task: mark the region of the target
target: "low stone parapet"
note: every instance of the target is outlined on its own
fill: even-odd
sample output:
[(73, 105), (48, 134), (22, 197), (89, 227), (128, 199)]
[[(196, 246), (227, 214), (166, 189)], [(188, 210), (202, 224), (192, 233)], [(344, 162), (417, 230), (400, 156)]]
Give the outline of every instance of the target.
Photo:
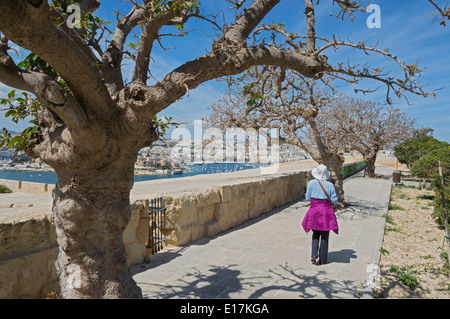
[(56, 185), (44, 183), (38, 183), (21, 181), (2, 179), (0, 179), (0, 185), (2, 185), (6, 186), (14, 192), (21, 192), (31, 194), (51, 194), (55, 186)]

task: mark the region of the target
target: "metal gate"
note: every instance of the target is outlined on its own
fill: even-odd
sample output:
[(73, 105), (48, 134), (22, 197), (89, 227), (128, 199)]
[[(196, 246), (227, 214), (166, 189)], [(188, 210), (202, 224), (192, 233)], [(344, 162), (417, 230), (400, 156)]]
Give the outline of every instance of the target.
[(149, 201), (147, 201), (148, 206), (149, 218), (149, 237), (148, 242), (146, 247), (148, 252), (151, 248), (151, 253), (154, 254), (163, 249), (163, 243), (166, 239), (164, 236), (163, 232), (166, 226), (166, 209), (163, 205), (162, 201), (162, 197), (152, 199)]

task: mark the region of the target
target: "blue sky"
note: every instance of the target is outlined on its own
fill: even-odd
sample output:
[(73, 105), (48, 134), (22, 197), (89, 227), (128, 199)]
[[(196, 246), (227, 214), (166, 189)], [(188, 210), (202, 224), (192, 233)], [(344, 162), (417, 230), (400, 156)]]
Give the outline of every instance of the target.
[[(316, 35), (329, 38), (334, 34), (338, 39), (349, 40), (355, 42), (367, 40), (367, 44), (378, 43), (378, 48), (382, 49), (389, 48), (389, 52), (397, 56), (407, 64), (418, 64), (420, 68), (425, 68), (419, 82), (430, 92), (439, 88), (436, 98), (431, 97), (425, 98), (406, 93), (410, 106), (404, 99), (394, 98), (394, 103), (411, 117), (417, 119), (418, 126), (429, 127), (435, 130), (434, 135), (437, 139), (450, 142), (450, 22), (445, 28), (433, 19), (432, 13), (437, 11), (427, 0), (403, 1), (375, 0), (371, 2), (379, 5), (381, 10), (381, 28), (367, 28), (366, 21), (371, 13), (358, 13), (353, 22), (341, 20), (330, 15), (331, 11), (337, 12), (330, 1), (321, 1), (316, 7)], [(187, 27), (191, 32), (189, 36), (183, 38), (175, 37), (167, 37), (162, 40), (163, 45), (175, 49), (163, 50), (157, 44), (152, 56), (151, 73), (157, 80), (184, 62), (204, 54), (209, 50), (215, 33), (207, 22), (191, 21)], [(177, 121), (190, 128), (194, 120), (198, 120), (208, 115), (210, 105), (220, 99), (223, 85), (215, 80), (201, 85), (179, 101), (159, 114), (171, 116)], [(266, 22), (284, 22), (287, 30), (305, 34), (304, 6), (303, 1), (295, 0), (283, 0), (266, 18)], [(395, 77), (400, 68), (375, 53), (367, 56), (357, 50), (346, 48), (336, 53), (332, 50), (324, 52), (329, 58), (329, 62), (350, 62), (363, 63), (369, 61), (372, 65), (381, 67)], [(375, 93), (355, 95), (351, 86), (342, 86), (340, 90), (350, 96), (384, 103), (386, 91), (384, 84), (370, 80), (360, 81), (359, 88), (379, 88)], [(224, 18), (230, 23), (233, 16), (228, 9), (231, 5), (223, 0), (202, 0), (203, 12), (218, 14), (217, 20), (220, 24)], [(97, 15), (114, 22), (113, 10), (116, 9), (125, 14), (131, 5), (120, 1), (103, 1)], [(26, 123), (15, 125), (0, 115), (0, 127), (18, 131), (26, 127)], [(130, 80), (133, 66), (129, 59), (123, 67), (125, 78)], [(10, 89), (0, 83), (0, 96), (5, 96)], [(435, 1), (443, 6), (448, 0)], [(129, 42), (138, 41), (130, 36)]]

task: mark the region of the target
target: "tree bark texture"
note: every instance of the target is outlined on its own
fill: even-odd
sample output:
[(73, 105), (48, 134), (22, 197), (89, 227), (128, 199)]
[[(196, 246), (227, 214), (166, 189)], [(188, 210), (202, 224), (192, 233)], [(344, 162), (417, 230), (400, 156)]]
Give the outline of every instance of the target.
[(53, 214), (59, 247), (59, 255), (56, 263), (60, 282), (62, 298), (142, 298), (141, 290), (134, 281), (127, 266), (122, 238), (123, 232), (129, 221), (131, 212), (129, 198), (134, 180), (134, 167), (137, 151), (126, 147), (133, 144), (127, 139), (109, 138), (106, 143), (90, 152), (86, 152), (81, 156), (73, 156), (61, 166), (61, 162), (53, 164), (58, 176), (58, 180), (53, 195)]
[(370, 178), (374, 178), (376, 177), (375, 170), (376, 155), (374, 156), (364, 156), (363, 159), (365, 162), (366, 163), (365, 176)]
[(363, 156), (363, 160), (366, 162), (365, 176), (369, 178), (375, 178), (376, 176), (375, 171), (375, 167), (377, 156), (379, 149), (375, 144), (372, 148), (361, 148)]
[(53, 215), (56, 227), (59, 250), (59, 254), (56, 264), (59, 276), (62, 298), (142, 298), (141, 290), (134, 281), (130, 273), (126, 262), (122, 238), (122, 234), (130, 218), (129, 192), (132, 185), (133, 175), (121, 173), (125, 171), (130, 172), (130, 167), (116, 164), (114, 166), (103, 169), (101, 173), (87, 170), (76, 174), (58, 173), (59, 179), (53, 195), (54, 199)]
[(317, 124), (316, 118), (311, 117), (307, 119), (311, 131), (317, 148), (316, 150), (310, 146), (308, 147), (311, 151), (310, 154), (317, 162), (322, 163), (328, 168), (331, 174), (331, 179), (335, 187), (336, 192), (338, 199), (338, 205), (343, 207), (345, 203), (344, 191), (343, 184), (343, 178), (340, 172), (345, 159), (339, 154), (338, 150), (335, 150), (326, 145), (326, 138), (322, 137), (323, 132), (320, 131)]

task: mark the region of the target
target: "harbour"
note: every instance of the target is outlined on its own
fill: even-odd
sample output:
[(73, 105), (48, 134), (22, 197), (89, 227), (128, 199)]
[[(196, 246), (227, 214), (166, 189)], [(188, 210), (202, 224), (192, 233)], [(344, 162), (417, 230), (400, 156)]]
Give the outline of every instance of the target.
[[(168, 170), (156, 172), (140, 172), (134, 175), (134, 180), (135, 182), (173, 178), (192, 176), (202, 174), (209, 174), (224, 173), (252, 169), (261, 165), (262, 164), (244, 163), (200, 163), (202, 164), (186, 165), (185, 169), (181, 170), (180, 169), (172, 171)], [(0, 169), (0, 179), (14, 180), (38, 183), (52, 184), (56, 184), (57, 180), (57, 174), (51, 170), (42, 170), (34, 168), (16, 168)]]

